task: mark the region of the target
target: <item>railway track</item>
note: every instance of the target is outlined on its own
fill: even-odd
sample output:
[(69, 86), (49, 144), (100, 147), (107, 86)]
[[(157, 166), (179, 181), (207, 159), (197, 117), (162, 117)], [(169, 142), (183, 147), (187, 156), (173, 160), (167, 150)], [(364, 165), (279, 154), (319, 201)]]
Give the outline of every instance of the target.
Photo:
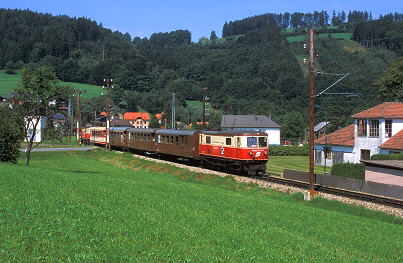
[[(382, 196), (376, 195), (360, 192), (353, 191), (337, 188), (320, 185), (315, 185), (315, 189), (319, 192), (324, 193), (340, 196), (357, 200), (364, 201), (397, 208), (403, 208), (403, 200)], [(268, 181), (269, 182), (276, 183), (305, 189), (309, 189), (309, 183), (288, 179), (276, 177), (268, 175), (264, 175), (260, 177), (258, 176), (252, 178)]]

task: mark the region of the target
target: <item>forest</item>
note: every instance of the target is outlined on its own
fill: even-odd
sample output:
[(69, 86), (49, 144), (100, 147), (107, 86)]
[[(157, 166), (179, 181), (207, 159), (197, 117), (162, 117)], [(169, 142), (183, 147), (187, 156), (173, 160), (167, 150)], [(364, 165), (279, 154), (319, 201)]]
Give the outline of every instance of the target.
[[(308, 127), (308, 67), (303, 60), (309, 56), (303, 44), (310, 44), (306, 32), (311, 27), (317, 32), (314, 40), (316, 56), (315, 65), (315, 94), (319, 94), (338, 80), (342, 75), (349, 74), (329, 90), (330, 95), (322, 95), (315, 99), (318, 108), (315, 113), (316, 123), (327, 120), (333, 123), (332, 130), (340, 129), (351, 123), (351, 115), (395, 97), (382, 97), (382, 78), (387, 69), (403, 54), (403, 15), (398, 13), (383, 15), (375, 20), (369, 11), (351, 11), (328, 15), (326, 11), (307, 13), (264, 14), (224, 23), (221, 39), (213, 30), (209, 39), (203, 38), (196, 43), (191, 42), (191, 32), (185, 29), (156, 33), (147, 38), (133, 37), (129, 34), (104, 28), (101, 23), (84, 18), (51, 15), (24, 10), (0, 9), (0, 68), (9, 73), (28, 66), (53, 66), (59, 80), (103, 86), (105, 78), (113, 79), (112, 102), (115, 114), (143, 109), (153, 114), (164, 112), (166, 119), (171, 120), (172, 93), (175, 93), (176, 117), (180, 122), (201, 121), (201, 111), (187, 105), (187, 101), (200, 101), (207, 96), (212, 107), (208, 120), (212, 129), (218, 128), (222, 114), (258, 114), (269, 116), (282, 127), (282, 138), (296, 138)], [(101, 97), (81, 102), (93, 111), (103, 110), (105, 106)], [(91, 123), (93, 115), (82, 113), (86, 122)], [(299, 37), (297, 41), (291, 41), (289, 37)], [(339, 34), (348, 35), (347, 39)]]

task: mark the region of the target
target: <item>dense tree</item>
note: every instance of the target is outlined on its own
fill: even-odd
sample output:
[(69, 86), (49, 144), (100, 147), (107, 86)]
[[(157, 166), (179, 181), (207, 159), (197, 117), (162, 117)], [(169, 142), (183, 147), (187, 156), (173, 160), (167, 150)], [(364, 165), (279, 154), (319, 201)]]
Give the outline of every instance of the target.
[(20, 118), (18, 118), (15, 111), (14, 111), (6, 105), (2, 104), (4, 105), (0, 105), (0, 162), (6, 162), (17, 163), (18, 158), (20, 155), (20, 148), (21, 142), (24, 138), (23, 133), (23, 129), (24, 125)]
[(383, 74), (381, 78), (377, 80), (374, 84), (380, 87), (381, 96), (383, 100), (390, 101), (398, 100), (399, 101), (403, 101), (403, 57), (401, 57), (398, 59), (389, 66)]
[(212, 31), (210, 35), (210, 40), (216, 40), (218, 38), (215, 32), (216, 31)]

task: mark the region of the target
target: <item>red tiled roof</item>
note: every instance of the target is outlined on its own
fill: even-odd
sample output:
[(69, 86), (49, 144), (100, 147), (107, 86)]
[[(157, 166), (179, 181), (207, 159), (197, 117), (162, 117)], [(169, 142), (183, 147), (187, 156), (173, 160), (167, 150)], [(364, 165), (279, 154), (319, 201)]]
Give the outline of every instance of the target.
[(395, 135), (379, 146), (379, 148), (390, 149), (403, 150), (403, 130), (400, 130), (399, 132), (395, 134)]
[(314, 141), (314, 144), (321, 144), (347, 146), (354, 146), (354, 124), (350, 125), (333, 133), (327, 135), (327, 139), (325, 135)]
[(162, 112), (161, 114), (157, 114), (155, 115), (157, 120), (160, 120), (162, 117), (164, 113)]
[(399, 102), (386, 102), (384, 103), (379, 105), (361, 112), (351, 116), (353, 117), (351, 118), (382, 118), (395, 119), (397, 118), (402, 119), (403, 117), (403, 103)]
[(150, 115), (146, 112), (127, 112), (123, 115), (123, 119), (126, 120), (135, 120), (137, 119), (150, 120)]

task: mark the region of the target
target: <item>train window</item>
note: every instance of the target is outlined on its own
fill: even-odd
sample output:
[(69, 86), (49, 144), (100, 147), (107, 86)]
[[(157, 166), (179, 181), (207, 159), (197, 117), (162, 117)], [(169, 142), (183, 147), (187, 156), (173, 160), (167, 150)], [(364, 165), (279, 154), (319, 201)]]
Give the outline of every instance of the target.
[(231, 140), (232, 142), (231, 138), (226, 138), (226, 145), (231, 145)]
[(211, 144), (211, 136), (206, 136), (206, 142), (207, 144)]
[(259, 143), (259, 147), (267, 147), (267, 137), (259, 137), (258, 139)]
[(174, 139), (173, 136), (171, 136), (170, 135), (169, 140), (170, 138), (169, 143), (172, 144), (174, 143)]
[(161, 143), (161, 135), (158, 135), (157, 143)]
[(184, 137), (183, 144), (184, 146), (188, 146), (188, 137)]
[(178, 145), (179, 141), (179, 137), (177, 135), (175, 138), (175, 145)]
[(257, 137), (247, 137), (247, 147), (257, 147), (258, 144)]
[(237, 137), (237, 147), (240, 147), (241, 143), (241, 141), (240, 137)]

